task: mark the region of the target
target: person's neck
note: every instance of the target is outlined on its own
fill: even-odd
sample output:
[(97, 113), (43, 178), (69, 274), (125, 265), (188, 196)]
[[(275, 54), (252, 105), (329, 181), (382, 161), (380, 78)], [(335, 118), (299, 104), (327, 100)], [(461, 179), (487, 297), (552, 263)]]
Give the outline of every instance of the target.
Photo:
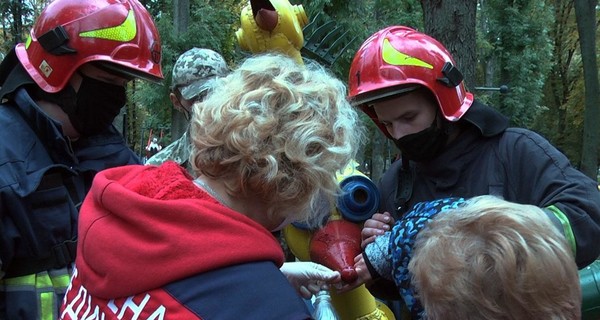
[(270, 221), (267, 215), (268, 209), (264, 201), (257, 197), (238, 195), (231, 195), (223, 181), (215, 179), (212, 179), (204, 175), (201, 175), (196, 178), (197, 185), (222, 204), (227, 207), (246, 216), (260, 224), (269, 230), (277, 225), (277, 222)]
[(63, 111), (61, 107), (55, 103), (44, 100), (39, 100), (35, 102), (49, 117), (56, 121), (60, 123), (62, 128), (63, 134), (68, 137), (71, 141), (75, 141), (79, 139), (80, 135), (75, 129), (72, 124), (67, 114)]

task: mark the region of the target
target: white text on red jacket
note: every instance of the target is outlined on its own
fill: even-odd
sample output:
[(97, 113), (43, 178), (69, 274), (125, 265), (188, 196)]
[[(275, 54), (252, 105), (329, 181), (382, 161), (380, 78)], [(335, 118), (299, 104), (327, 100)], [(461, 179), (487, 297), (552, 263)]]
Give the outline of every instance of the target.
[(77, 269), (75, 269), (71, 282), (66, 292), (61, 311), (61, 319), (98, 319), (102, 320), (109, 319), (137, 319), (160, 320), (165, 319), (167, 311), (167, 307), (161, 303), (161, 299), (152, 295), (153, 291), (125, 298), (105, 300), (96, 298), (91, 296), (86, 288), (82, 286), (79, 280)]

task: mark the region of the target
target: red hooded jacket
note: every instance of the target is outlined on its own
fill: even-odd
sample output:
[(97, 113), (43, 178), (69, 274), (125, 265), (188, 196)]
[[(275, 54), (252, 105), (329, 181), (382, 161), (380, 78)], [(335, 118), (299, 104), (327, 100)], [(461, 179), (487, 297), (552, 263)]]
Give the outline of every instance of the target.
[(257, 319), (306, 319), (310, 317), (303, 302), (278, 269), (284, 261), (283, 252), (276, 238), (262, 226), (244, 215), (224, 206), (195, 185), (187, 172), (174, 162), (168, 162), (158, 167), (137, 165), (120, 167), (103, 171), (96, 175), (91, 189), (82, 206), (79, 221), (79, 239), (76, 262), (76, 270), (61, 310), (62, 318), (74, 319), (94, 314), (108, 318), (154, 317), (168, 319), (239, 319), (240, 315), (255, 312)]

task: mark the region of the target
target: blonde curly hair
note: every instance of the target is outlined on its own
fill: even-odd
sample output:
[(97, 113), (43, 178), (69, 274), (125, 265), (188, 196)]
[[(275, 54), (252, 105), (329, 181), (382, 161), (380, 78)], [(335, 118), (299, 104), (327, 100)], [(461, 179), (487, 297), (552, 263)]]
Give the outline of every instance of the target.
[(359, 142), (363, 140), (363, 128), (356, 112), (346, 99), (346, 86), (318, 64), (310, 62), (303, 66), (286, 56), (275, 54), (263, 54), (249, 58), (228, 76), (216, 80), (206, 99), (194, 105), (191, 123), (191, 137), (192, 143), (191, 162), (196, 172), (225, 182), (229, 196), (258, 198), (268, 205), (270, 218), (277, 216), (310, 223), (317, 221), (329, 212), (330, 202), (340, 191), (334, 175), (355, 157)]
[(491, 196), (479, 196), (469, 200), (467, 204), (457, 209), (452, 209), (438, 215), (418, 234), (409, 268), (412, 275), (412, 281), (429, 320), (476, 319), (522, 319), (575, 320), (581, 318), (581, 291), (575, 260), (565, 238), (553, 224), (543, 210), (535, 206), (513, 203)]

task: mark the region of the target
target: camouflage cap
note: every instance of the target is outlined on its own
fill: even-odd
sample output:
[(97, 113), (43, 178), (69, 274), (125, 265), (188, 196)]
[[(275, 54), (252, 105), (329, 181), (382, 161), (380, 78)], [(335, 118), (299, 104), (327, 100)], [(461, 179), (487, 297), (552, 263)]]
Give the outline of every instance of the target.
[(177, 60), (173, 68), (172, 77), (172, 87), (179, 89), (184, 99), (188, 100), (192, 100), (201, 93), (209, 88), (210, 81), (217, 76), (223, 76), (230, 72), (223, 57), (215, 51), (208, 49), (192, 48), (181, 55)]

